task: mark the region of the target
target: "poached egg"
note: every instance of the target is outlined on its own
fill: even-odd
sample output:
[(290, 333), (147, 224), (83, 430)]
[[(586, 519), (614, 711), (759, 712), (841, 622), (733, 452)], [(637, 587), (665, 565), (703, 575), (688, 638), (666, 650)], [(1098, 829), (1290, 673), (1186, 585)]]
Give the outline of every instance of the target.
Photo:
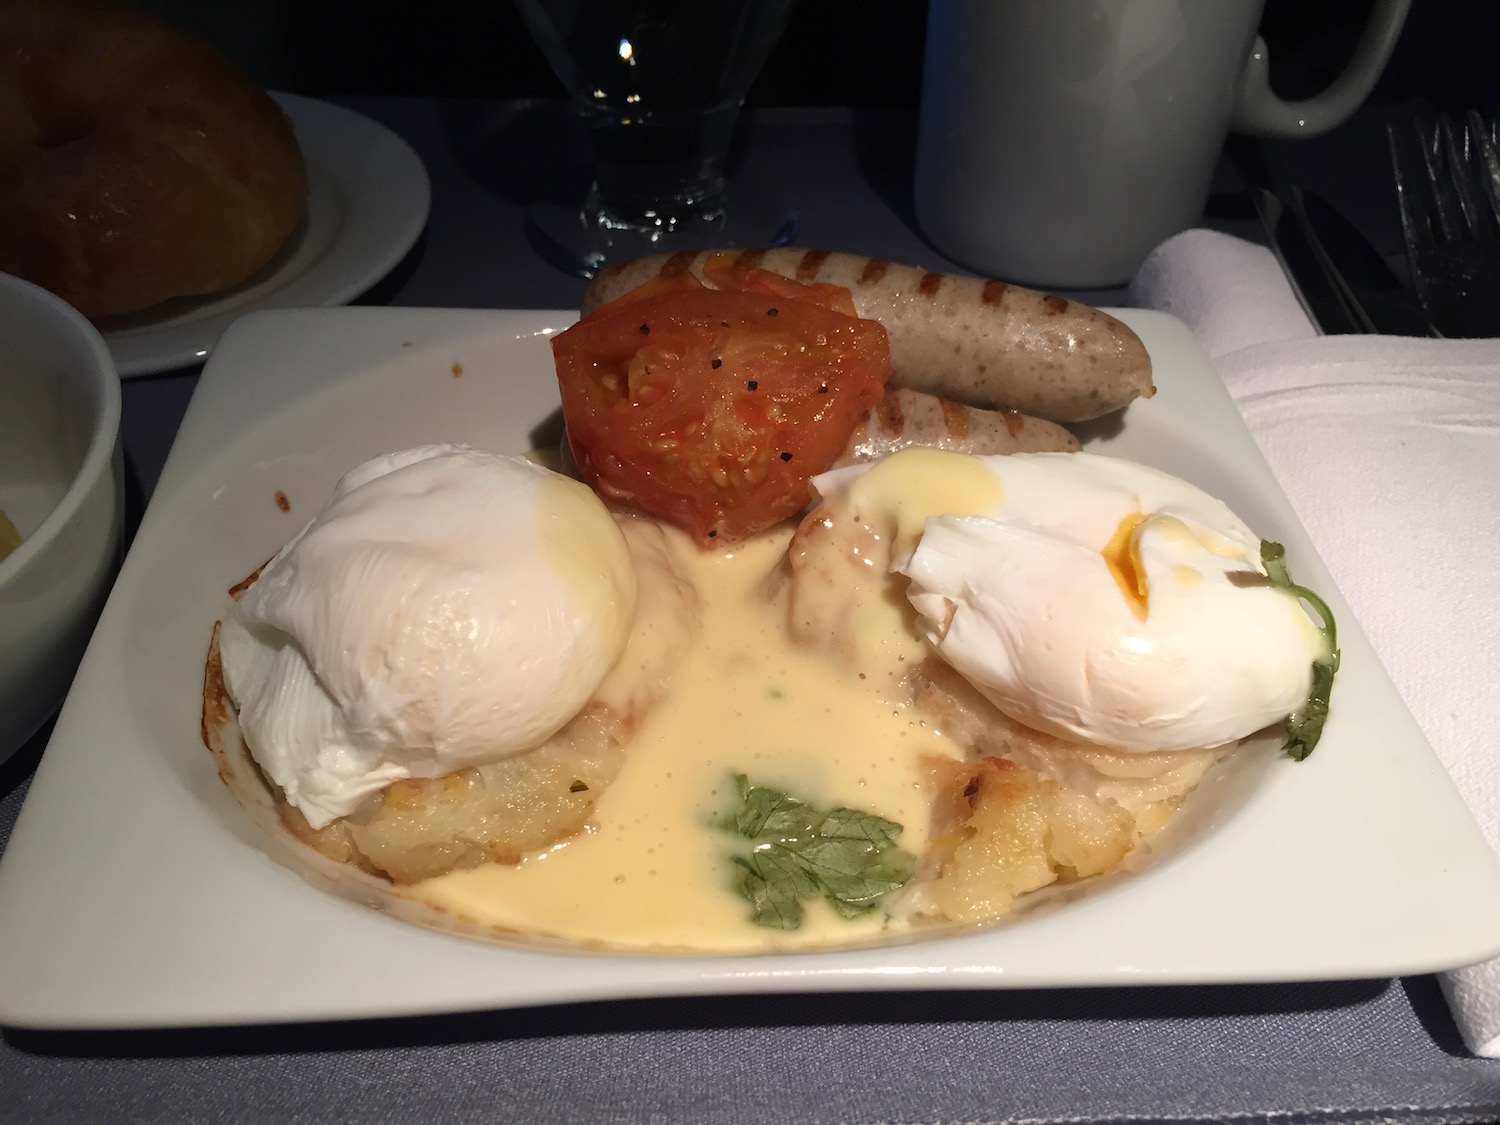
[(405, 777), (432, 777), (527, 752), (561, 729), (594, 693), (626, 645), (635, 609), (636, 577), (624, 537), (603, 503), (586, 486), (521, 457), (496, 455), (461, 446), (435, 444), (376, 457), (345, 473), (325, 506), (265, 567), (222, 622), (220, 648), (224, 677), (246, 743), (262, 768), (315, 829), (351, 812), (367, 796)]
[(889, 570), (910, 580), (905, 592), (927, 644), (1005, 714), (1025, 726), (1067, 739), (1138, 753), (1221, 746), (1283, 719), (1307, 699), (1314, 661), (1327, 655), (1326, 641), (1295, 596), (1266, 582), (1258, 538), (1226, 505), (1195, 486), (1143, 465), (1084, 452), (969, 456), (928, 449), (915, 449), (813, 479), (827, 520), (858, 520), (889, 537)]

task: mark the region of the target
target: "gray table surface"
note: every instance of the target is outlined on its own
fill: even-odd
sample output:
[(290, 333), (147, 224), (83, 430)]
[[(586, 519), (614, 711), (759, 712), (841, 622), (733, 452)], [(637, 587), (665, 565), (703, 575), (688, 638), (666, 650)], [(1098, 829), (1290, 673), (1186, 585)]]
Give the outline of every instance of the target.
[[(1500, 1119), (1500, 1063), (1475, 1059), (1462, 1048), (1433, 978), (1275, 986), (1007, 992), (931, 992), (618, 1002), (471, 1015), (335, 1024), (100, 1034), (5, 1032), (0, 1037), (0, 1121), (408, 1121), (667, 1122), (1330, 1121), (1480, 1122)], [(525, 204), (565, 198), (578, 184), (579, 139), (557, 103), (363, 97), (344, 101), (401, 134), (419, 152), (433, 178), (432, 214), (425, 234), (406, 262), (362, 300), (408, 306), (563, 308), (576, 306), (583, 284), (546, 264), (526, 241), (522, 219)], [(801, 243), (941, 268), (951, 265), (922, 242), (909, 215), (911, 120), (842, 110), (762, 110), (747, 118), (736, 182), (801, 208)], [(1236, 189), (1248, 180), (1297, 178), (1332, 194), (1380, 241), (1394, 238), (1394, 212), (1369, 185), (1381, 172), (1351, 178), (1351, 160), (1375, 160), (1377, 123), (1367, 115), (1321, 143), (1258, 146), (1225, 160), (1213, 224), (1254, 237)], [(134, 519), (149, 497), (197, 379), (193, 370), (125, 382), (123, 433)], [(0, 770), (0, 848), (8, 836), (47, 736), (46, 731)], [(1076, 295), (1104, 303), (1121, 299), (1118, 291)]]

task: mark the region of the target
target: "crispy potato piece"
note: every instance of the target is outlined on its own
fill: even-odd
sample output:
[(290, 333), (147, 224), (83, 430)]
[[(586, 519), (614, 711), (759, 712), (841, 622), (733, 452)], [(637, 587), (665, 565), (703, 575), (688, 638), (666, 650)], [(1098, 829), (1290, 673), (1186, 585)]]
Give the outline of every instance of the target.
[(981, 922), (1009, 913), (1017, 898), (1057, 881), (1069, 882), (1108, 871), (1123, 859), (1137, 838), (1133, 817), (1112, 801), (1087, 797), (1016, 763), (992, 757), (973, 763), (934, 759), (933, 776), (939, 791), (935, 806), (936, 871), (924, 892), (926, 899), (950, 922)]
[(1018, 897), (1056, 882), (1066, 883), (1108, 872), (1122, 862), (1141, 837), (1162, 828), (1206, 771), (1232, 747), (1138, 755), (1059, 739), (1010, 720), (946, 663), (930, 658), (907, 677), (916, 706), (971, 755), (962, 762), (934, 759), (930, 771), (935, 788), (933, 844), (922, 865), (926, 884), (917, 891), (917, 909), (960, 923), (992, 920), (1010, 911)]
[(1137, 753), (1113, 750), (1100, 746), (1067, 741), (1023, 726), (1002, 713), (960, 674), (938, 658), (925, 659), (907, 678), (917, 707), (974, 757), (1000, 756), (1034, 770), (1077, 792), (1113, 801), (1132, 814), (1142, 835), (1157, 830), (1170, 818), (1184, 796), (1195, 788), (1209, 768), (1232, 750), (1234, 745), (1207, 749)]
[(284, 823), (296, 836), (330, 858), (382, 874), (401, 884), (488, 862), (513, 863), (584, 828), (596, 799), (614, 778), (624, 757), (624, 744), (634, 724), (600, 707), (576, 720), (541, 747), (522, 756), (430, 779), (416, 778), (395, 782), (353, 813), (317, 830), (310, 829), (299, 811), (284, 802), (278, 806)]

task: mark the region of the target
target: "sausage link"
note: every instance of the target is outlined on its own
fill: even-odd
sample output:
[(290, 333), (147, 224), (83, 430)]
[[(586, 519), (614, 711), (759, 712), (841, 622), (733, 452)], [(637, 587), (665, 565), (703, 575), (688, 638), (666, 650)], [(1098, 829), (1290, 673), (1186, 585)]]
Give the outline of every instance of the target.
[(912, 446), (931, 447), (975, 455), (1006, 454), (1017, 452), (1076, 452), (1080, 447), (1078, 440), (1060, 425), (1009, 411), (993, 411), (976, 408), (909, 389), (888, 390), (882, 401), (861, 420), (833, 467), (874, 460)]
[[(858, 315), (881, 322), (889, 333), (893, 370), (892, 387), (918, 390), (985, 409), (1014, 411), (1058, 422), (1085, 421), (1116, 411), (1135, 399), (1154, 394), (1149, 356), (1139, 338), (1122, 322), (1092, 307), (999, 281), (941, 273), (841, 253), (790, 248), (735, 251), (739, 261), (808, 283), (830, 283), (850, 289)], [(605, 268), (590, 283), (581, 308), (584, 314), (657, 276), (691, 272), (701, 279), (703, 265), (713, 250), (646, 257)]]

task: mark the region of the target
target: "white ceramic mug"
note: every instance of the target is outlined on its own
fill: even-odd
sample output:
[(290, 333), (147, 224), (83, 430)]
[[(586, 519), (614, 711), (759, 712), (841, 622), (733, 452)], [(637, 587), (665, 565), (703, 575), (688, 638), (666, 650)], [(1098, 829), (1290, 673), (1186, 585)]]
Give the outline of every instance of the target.
[(1265, 0), (931, 0), (916, 155), (915, 202), (918, 223), (933, 245), (971, 270), (1012, 281), (1061, 288), (1109, 286), (1126, 282), (1155, 244), (1199, 221), (1224, 139), (1230, 130), (1276, 137), (1314, 136), (1341, 123), (1369, 94), (1398, 36), (1411, 0), (1376, 0), (1355, 53), (1342, 75), (1318, 97), (1292, 104), (1278, 99), (1268, 85), (1265, 43), (1256, 34)]

